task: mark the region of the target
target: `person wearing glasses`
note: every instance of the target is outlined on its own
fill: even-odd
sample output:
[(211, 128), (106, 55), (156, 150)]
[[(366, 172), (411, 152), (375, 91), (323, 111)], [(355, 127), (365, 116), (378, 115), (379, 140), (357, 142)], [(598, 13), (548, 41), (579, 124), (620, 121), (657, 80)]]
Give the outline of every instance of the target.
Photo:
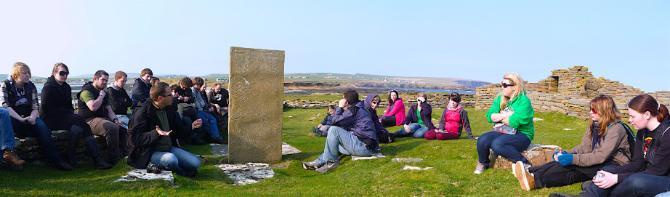
[(389, 91), (387, 99), (388, 103), (387, 109), (385, 110), (383, 115), (380, 121), (383, 126), (386, 127), (401, 126), (404, 122), (406, 117), (405, 114), (405, 106), (402, 99), (396, 90)]
[(30, 68), (24, 63), (20, 62), (16, 62), (11, 71), (11, 78), (3, 82), (0, 87), (1, 91), (0, 102), (3, 108), (7, 110), (12, 118), (11, 124), (17, 137), (35, 137), (37, 140), (45, 157), (49, 160), (50, 165), (58, 169), (67, 171), (72, 170), (72, 166), (62, 159), (59, 155), (59, 151), (55, 145), (53, 138), (51, 136), (51, 132), (43, 120), (39, 115), (39, 104), (38, 100), (37, 89), (34, 84), (30, 81), (31, 75)]
[(162, 169), (176, 172), (180, 176), (195, 177), (201, 162), (199, 157), (181, 148), (177, 140), (177, 134), (184, 131), (184, 126), (192, 127), (190, 129), (196, 129), (202, 127), (202, 120), (197, 120), (188, 125), (184, 125), (179, 121), (177, 113), (172, 106), (174, 100), (168, 84), (164, 82), (159, 82), (150, 88), (150, 98), (145, 101), (133, 114), (131, 123), (129, 127), (129, 132), (133, 146), (128, 157), (128, 165), (138, 169), (145, 169), (150, 163), (158, 166)]
[(66, 158), (71, 166), (77, 166), (77, 160), (76, 149), (80, 139), (84, 139), (87, 155), (92, 158), (97, 169), (108, 169), (112, 167), (101, 156), (98, 145), (92, 134), (91, 128), (81, 117), (74, 113), (72, 98), (71, 87), (66, 81), (69, 74), (69, 70), (68, 66), (62, 63), (56, 63), (52, 70), (52, 74), (42, 88), (41, 95), (42, 100), (41, 105), (41, 116), (48, 127), (52, 130), (69, 130), (69, 139), (66, 151)]
[(601, 95), (591, 100), (590, 104), (589, 121), (589, 126), (583, 136), (580, 144), (568, 151), (557, 151), (554, 155), (553, 161), (540, 166), (534, 166), (528, 169), (523, 168), (522, 162), (518, 162), (514, 164), (513, 169), (514, 175), (519, 181), (521, 188), (526, 191), (539, 188), (563, 186), (590, 180), (595, 176), (597, 172), (607, 165), (612, 165), (621, 166), (629, 163), (631, 155), (629, 137), (632, 139), (632, 131), (621, 121), (619, 112), (611, 96)]
[(502, 91), (495, 98), (492, 105), (486, 114), (488, 122), (493, 123), (493, 131), (485, 133), (478, 138), (477, 144), (478, 162), (474, 174), (481, 174), (486, 168), (490, 167), (489, 155), (491, 148), (495, 153), (508, 159), (514, 163), (520, 161), (526, 166), (530, 166), (529, 161), (520, 153), (528, 148), (534, 136), (534, 128), (533, 119), (534, 111), (530, 100), (526, 95), (523, 79), (517, 74), (505, 74), (501, 83)]

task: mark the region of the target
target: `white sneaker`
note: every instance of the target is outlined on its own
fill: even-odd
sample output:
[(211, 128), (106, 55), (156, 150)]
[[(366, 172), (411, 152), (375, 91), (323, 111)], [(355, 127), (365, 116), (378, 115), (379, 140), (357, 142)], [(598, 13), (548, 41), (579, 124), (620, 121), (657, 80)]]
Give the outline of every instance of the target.
[(473, 173), (476, 175), (482, 174), (486, 168), (487, 167), (482, 164), (478, 162), (476, 168)]

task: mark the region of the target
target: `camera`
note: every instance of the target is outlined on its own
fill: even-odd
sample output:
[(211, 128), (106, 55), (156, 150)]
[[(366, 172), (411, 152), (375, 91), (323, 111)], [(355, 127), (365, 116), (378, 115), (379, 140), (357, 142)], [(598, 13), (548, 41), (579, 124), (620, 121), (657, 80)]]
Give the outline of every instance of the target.
[(163, 171), (162, 170), (158, 165), (151, 163), (149, 163), (146, 169), (146, 170), (148, 173), (159, 174)]

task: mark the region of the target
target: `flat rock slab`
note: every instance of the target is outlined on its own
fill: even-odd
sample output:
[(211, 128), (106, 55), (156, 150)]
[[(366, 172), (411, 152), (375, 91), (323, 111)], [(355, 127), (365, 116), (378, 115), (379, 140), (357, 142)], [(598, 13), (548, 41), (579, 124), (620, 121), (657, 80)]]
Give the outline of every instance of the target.
[[(210, 144), (212, 154), (218, 156), (227, 156), (228, 154), (228, 146), (224, 144)], [(302, 152), (298, 149), (284, 142), (282, 145), (282, 155), (287, 155), (300, 153)]]
[(174, 184), (174, 177), (171, 171), (163, 171), (159, 174), (149, 173), (144, 169), (135, 169), (128, 172), (128, 174), (123, 176), (115, 181), (116, 182), (131, 182), (139, 180), (164, 180), (172, 184)]
[(385, 156), (380, 153), (376, 153), (378, 154), (375, 154), (371, 156), (367, 157), (359, 156), (351, 156), (353, 161), (360, 160), (369, 160), (373, 159), (384, 158)]
[(421, 167), (405, 165), (402, 170), (417, 171), (421, 171), (430, 170), (434, 168), (432, 167), (423, 167), (423, 168)]
[(272, 169), (269, 164), (261, 163), (249, 163), (245, 164), (221, 164), (216, 166), (223, 171), (234, 183), (234, 185), (242, 185), (253, 184), (258, 182), (264, 179), (268, 179), (273, 177), (275, 173)]
[(404, 163), (415, 163), (423, 161), (423, 159), (421, 158), (393, 158), (392, 160), (393, 162)]

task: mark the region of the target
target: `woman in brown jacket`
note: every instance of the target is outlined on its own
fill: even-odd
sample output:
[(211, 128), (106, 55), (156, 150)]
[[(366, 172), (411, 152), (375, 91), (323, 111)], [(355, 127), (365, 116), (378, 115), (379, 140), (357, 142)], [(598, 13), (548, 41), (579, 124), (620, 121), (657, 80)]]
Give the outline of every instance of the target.
[(625, 124), (620, 121), (620, 115), (613, 100), (610, 96), (601, 95), (590, 101), (590, 114), (589, 127), (582, 138), (581, 143), (568, 152), (564, 151), (554, 154), (554, 161), (541, 166), (531, 167), (525, 170), (522, 165), (513, 165), (513, 171), (523, 189), (527, 191), (535, 188), (563, 186), (592, 179), (601, 168), (606, 165), (616, 165), (620, 166), (626, 164), (630, 161), (630, 145), (628, 141), (629, 130)]

